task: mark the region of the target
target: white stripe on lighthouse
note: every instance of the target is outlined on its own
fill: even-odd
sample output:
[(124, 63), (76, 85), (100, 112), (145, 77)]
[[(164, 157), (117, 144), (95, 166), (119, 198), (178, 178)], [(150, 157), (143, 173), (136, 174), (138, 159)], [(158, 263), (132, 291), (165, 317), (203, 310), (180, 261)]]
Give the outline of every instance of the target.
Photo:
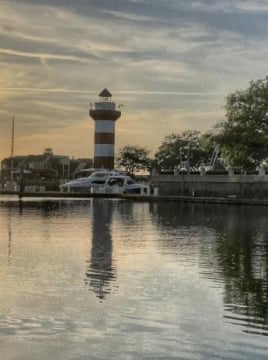
[(95, 144), (94, 154), (95, 158), (97, 156), (114, 157), (114, 144)]
[(114, 121), (106, 120), (97, 120), (95, 123), (95, 132), (100, 133), (114, 133), (115, 131), (115, 123)]

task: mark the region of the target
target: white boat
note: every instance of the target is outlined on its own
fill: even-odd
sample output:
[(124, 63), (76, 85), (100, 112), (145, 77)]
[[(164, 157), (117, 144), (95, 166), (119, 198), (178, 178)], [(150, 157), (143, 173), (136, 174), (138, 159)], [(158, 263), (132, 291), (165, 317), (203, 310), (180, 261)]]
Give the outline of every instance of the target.
[(83, 177), (72, 180), (60, 185), (60, 190), (62, 191), (73, 192), (79, 192), (90, 191), (93, 185), (94, 186), (104, 185), (109, 177), (112, 176), (118, 175), (122, 175), (122, 172), (115, 170), (109, 170), (101, 169), (97, 171), (94, 171), (91, 175), (87, 177)]
[(149, 195), (150, 193), (150, 189), (149, 185), (139, 184), (141, 183), (136, 182), (129, 176), (119, 174), (115, 174), (109, 176), (106, 181), (105, 184), (101, 185), (94, 184), (91, 189), (92, 194), (93, 193), (110, 193), (117, 194), (132, 194)]

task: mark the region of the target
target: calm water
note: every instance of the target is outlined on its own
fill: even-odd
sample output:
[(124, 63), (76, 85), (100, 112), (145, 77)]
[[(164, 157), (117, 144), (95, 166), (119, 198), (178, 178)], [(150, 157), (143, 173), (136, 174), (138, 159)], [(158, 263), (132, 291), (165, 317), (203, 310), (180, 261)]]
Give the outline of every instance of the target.
[(268, 359), (268, 207), (240, 207), (193, 204), (185, 205), (171, 202), (145, 203), (101, 199), (89, 200), (62, 200), (44, 201), (28, 199), (20, 203), (13, 198), (1, 196), (0, 201), (0, 359), (21, 360), (150, 359), (154, 360), (197, 359)]

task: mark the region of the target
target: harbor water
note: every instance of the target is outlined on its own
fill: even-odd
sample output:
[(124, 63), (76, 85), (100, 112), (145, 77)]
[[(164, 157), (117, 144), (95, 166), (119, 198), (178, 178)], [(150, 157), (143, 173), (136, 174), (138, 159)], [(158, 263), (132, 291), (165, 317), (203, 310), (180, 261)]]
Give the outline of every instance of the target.
[(14, 196), (1, 195), (0, 200), (0, 359), (15, 360), (138, 360), (217, 359), (253, 360), (268, 359), (268, 207), (195, 204), (159, 201), (147, 202), (112, 199), (52, 199), (26, 198), (20, 201)]

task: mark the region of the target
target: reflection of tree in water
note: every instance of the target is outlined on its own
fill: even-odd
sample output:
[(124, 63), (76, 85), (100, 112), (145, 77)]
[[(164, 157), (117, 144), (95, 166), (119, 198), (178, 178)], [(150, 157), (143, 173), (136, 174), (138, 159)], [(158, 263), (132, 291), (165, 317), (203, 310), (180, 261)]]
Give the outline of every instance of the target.
[(244, 221), (238, 221), (235, 227), (230, 231), (217, 234), (217, 246), (216, 248), (218, 261), (218, 265), (224, 277), (225, 283), (225, 293), (224, 302), (226, 305), (226, 310), (236, 314), (241, 318), (236, 318), (232, 316), (226, 315), (226, 318), (233, 322), (238, 321), (243, 321), (243, 317), (247, 317), (248, 326), (252, 329), (259, 330), (263, 329), (268, 336), (268, 253), (267, 232), (265, 235), (266, 241), (244, 224), (247, 220), (245, 217)]
[[(213, 205), (164, 203), (152, 209), (156, 217), (159, 225), (166, 229), (175, 229), (179, 235), (184, 227), (210, 228), (215, 232), (215, 236), (204, 238), (200, 236), (199, 243), (189, 242), (193, 246), (198, 246), (200, 257), (200, 269), (205, 276), (214, 281), (224, 278), (224, 300), (226, 313), (225, 317), (227, 321), (242, 324), (247, 327), (247, 331), (268, 335), (268, 225), (267, 221), (268, 209), (261, 207), (221, 206)], [(188, 244), (184, 245), (178, 237), (166, 246), (171, 246), (182, 253), (188, 245), (187, 253), (191, 250)]]
[(112, 265), (112, 239), (111, 232), (112, 206), (112, 201), (97, 199), (93, 199), (93, 228), (92, 239), (91, 260), (86, 273), (86, 278), (85, 282), (91, 287), (96, 294), (98, 298), (103, 299), (111, 292), (110, 283), (115, 278), (114, 269)]

